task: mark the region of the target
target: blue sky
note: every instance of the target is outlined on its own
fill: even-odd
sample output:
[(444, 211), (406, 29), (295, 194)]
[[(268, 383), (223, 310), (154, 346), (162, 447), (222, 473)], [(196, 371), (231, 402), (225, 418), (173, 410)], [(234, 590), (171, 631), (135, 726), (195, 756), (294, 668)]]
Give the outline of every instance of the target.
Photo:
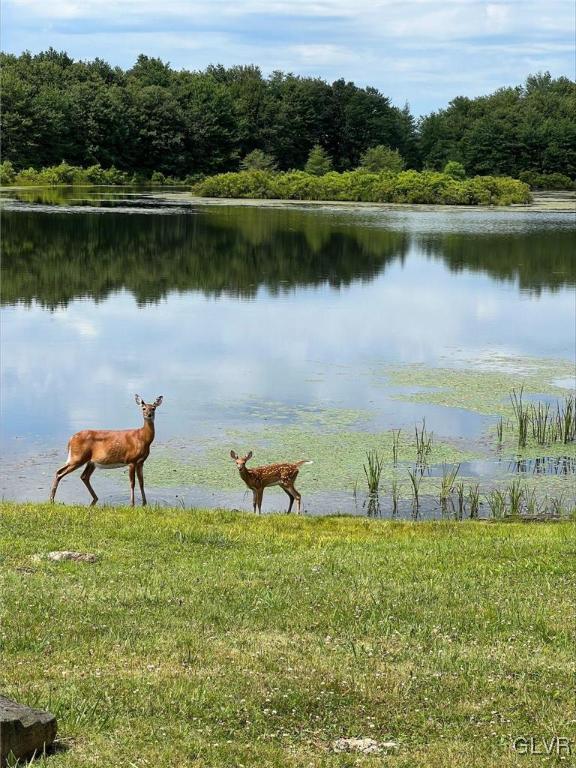
[(2, 49), (9, 52), (39, 51), (52, 46), (82, 60), (99, 57), (122, 67), (130, 67), (140, 52), (169, 61), (174, 68), (201, 69), (211, 63), (258, 64), (266, 75), (276, 69), (333, 80), (342, 77), (362, 85), (374, 85), (401, 107), (407, 100), (416, 115), (445, 106), (454, 95), (478, 96), (502, 86), (522, 83), (528, 74), (548, 69), (552, 74), (574, 77), (574, 1), (570, 0), (344, 0), (3, 0)]

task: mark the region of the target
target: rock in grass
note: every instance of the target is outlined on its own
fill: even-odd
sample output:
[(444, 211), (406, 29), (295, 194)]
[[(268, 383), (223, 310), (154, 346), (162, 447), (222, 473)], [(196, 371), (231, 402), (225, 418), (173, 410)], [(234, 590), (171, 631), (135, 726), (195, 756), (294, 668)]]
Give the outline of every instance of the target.
[(0, 766), (5, 766), (9, 756), (19, 759), (41, 754), (54, 741), (57, 731), (57, 722), (55, 716), (48, 712), (28, 707), (0, 695)]
[(339, 738), (332, 743), (332, 750), (335, 752), (357, 752), (368, 755), (373, 754), (380, 754), (388, 749), (394, 749), (398, 746), (396, 742), (379, 742), (370, 738)]
[(71, 560), (79, 562), (83, 562), (94, 563), (97, 559), (95, 554), (72, 551), (54, 551), (48, 553), (46, 557), (51, 560), (56, 561), (67, 560)]

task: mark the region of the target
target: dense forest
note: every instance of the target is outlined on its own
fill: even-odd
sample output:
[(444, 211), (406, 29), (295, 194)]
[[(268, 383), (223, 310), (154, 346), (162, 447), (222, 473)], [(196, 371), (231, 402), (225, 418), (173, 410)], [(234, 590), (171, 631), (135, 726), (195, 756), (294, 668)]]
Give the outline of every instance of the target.
[(416, 121), (407, 106), (399, 108), (375, 88), (362, 88), (340, 79), (330, 84), (321, 79), (276, 72), (265, 78), (257, 66), (210, 66), (204, 71), (176, 71), (160, 60), (142, 55), (127, 72), (98, 59), (89, 62), (75, 61), (65, 53), (51, 49), (39, 54), (1, 55), (3, 109), (1, 131), (3, 160), (11, 162), (15, 170), (53, 166), (63, 161), (80, 166), (100, 165), (149, 178), (154, 171), (180, 179), (238, 170), (246, 156), (259, 149), (276, 170), (304, 169), (314, 147), (321, 147), (336, 172), (357, 168), (368, 149), (381, 146), (396, 150), (404, 168), (441, 170), (449, 160), (461, 162), (467, 175), (486, 174), (519, 176), (523, 173), (576, 175), (576, 85), (566, 78), (552, 79), (548, 73), (529, 77), (524, 86), (501, 89), (491, 95), (473, 99), (457, 97), (446, 108)]

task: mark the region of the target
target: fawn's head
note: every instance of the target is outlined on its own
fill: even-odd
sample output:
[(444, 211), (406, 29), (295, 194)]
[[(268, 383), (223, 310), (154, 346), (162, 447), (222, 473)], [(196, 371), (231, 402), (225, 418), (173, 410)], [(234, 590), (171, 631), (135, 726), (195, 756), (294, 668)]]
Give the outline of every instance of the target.
[(230, 453), (231, 458), (236, 462), (237, 468), (241, 471), (244, 467), (246, 463), (253, 455), (251, 450), (247, 455), (242, 458), (237, 455), (232, 449)]
[(135, 394), (135, 401), (142, 409), (144, 419), (150, 421), (154, 422), (155, 412), (156, 408), (162, 403), (164, 397), (160, 396), (152, 404), (146, 403), (142, 400), (138, 394)]

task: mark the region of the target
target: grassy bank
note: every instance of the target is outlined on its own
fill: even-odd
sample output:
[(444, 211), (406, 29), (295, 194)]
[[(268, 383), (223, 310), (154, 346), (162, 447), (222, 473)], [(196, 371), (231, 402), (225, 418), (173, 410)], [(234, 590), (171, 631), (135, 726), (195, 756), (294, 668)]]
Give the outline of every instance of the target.
[(280, 199), (426, 204), (461, 205), (505, 205), (526, 203), (531, 200), (530, 188), (527, 184), (508, 177), (478, 176), (467, 179), (457, 179), (447, 174), (431, 171), (418, 172), (413, 170), (394, 173), (388, 171), (373, 173), (361, 169), (344, 173), (330, 172), (320, 176), (312, 175), (303, 171), (278, 172), (262, 171), (245, 171), (215, 175), (205, 179), (192, 187), (193, 193), (203, 197)]
[[(516, 736), (574, 736), (573, 659), (574, 524), (395, 523), (343, 518), (259, 517), (227, 512), (56, 507), (2, 503), (0, 508), (0, 536), (2, 556), (2, 690), (6, 695), (53, 710), (59, 718), (62, 749), (45, 762), (51, 766), (373, 766), (522, 766), (533, 762), (510, 748)], [(367, 737), (397, 744), (385, 755), (336, 754), (330, 745), (338, 737)], [(54, 562), (33, 557), (59, 548), (97, 553), (97, 563)]]

